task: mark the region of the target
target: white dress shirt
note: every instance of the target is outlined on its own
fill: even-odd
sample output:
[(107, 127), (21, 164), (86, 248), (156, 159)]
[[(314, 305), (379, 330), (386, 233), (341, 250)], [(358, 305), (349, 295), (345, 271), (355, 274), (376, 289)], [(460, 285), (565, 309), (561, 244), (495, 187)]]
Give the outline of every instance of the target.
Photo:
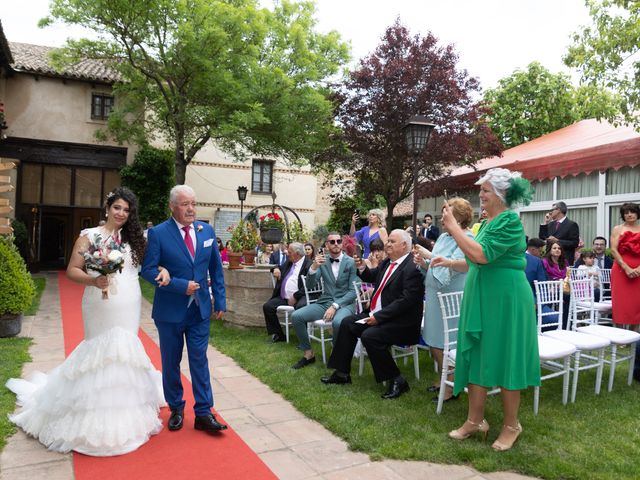
[[(394, 272), (395, 273), (402, 263), (409, 255), (410, 253), (404, 255), (398, 259), (394, 261), (390, 262), (382, 277), (383, 280), (386, 276), (388, 271), (391, 266), (391, 263), (395, 263)], [(380, 292), (374, 309), (370, 311), (370, 316), (379, 311), (383, 308), (382, 299), (382, 292)], [(389, 279), (387, 281), (384, 285), (383, 290), (388, 285)]]
[(296, 263), (292, 264), (290, 272), (291, 273), (288, 277), (284, 287), (285, 291), (285, 298), (288, 300), (293, 297), (294, 293), (298, 291), (298, 278), (305, 258), (303, 255)]
[[(196, 237), (195, 228), (194, 224), (190, 224), (189, 234), (191, 238), (194, 250), (194, 257), (196, 252), (197, 244)], [(172, 217), (174, 221), (178, 227), (183, 240), (184, 242), (185, 236), (185, 231), (182, 229), (187, 226), (179, 223), (176, 219)]]

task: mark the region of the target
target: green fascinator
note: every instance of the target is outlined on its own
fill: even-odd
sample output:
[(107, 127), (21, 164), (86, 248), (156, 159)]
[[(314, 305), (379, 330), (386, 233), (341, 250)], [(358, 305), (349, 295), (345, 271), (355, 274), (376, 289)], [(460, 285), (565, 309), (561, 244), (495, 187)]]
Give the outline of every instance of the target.
[(530, 204), (533, 198), (534, 190), (530, 183), (527, 179), (520, 177), (516, 177), (509, 181), (510, 185), (505, 195), (505, 202), (508, 207), (511, 208), (516, 205), (523, 205), (525, 206)]

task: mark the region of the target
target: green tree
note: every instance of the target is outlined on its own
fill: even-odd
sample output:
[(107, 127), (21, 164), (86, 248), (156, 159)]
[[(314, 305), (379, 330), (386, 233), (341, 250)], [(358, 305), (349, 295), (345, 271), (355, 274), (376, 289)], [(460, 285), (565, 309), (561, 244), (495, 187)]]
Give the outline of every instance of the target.
[(501, 140), (504, 146), (509, 148), (531, 140), (586, 118), (600, 118), (620, 111), (620, 103), (617, 96), (599, 87), (586, 85), (576, 88), (572, 85), (568, 76), (562, 73), (554, 74), (537, 62), (531, 62), (525, 71), (517, 70), (509, 76), (499, 80), (498, 87), (486, 91), (484, 98), (490, 113), (487, 118), (493, 130)]
[(56, 65), (73, 64), (87, 58), (105, 61), (121, 75), (123, 81), (115, 85), (116, 105), (108, 120), (107, 134), (118, 140), (140, 141), (157, 135), (175, 146), (176, 183), (184, 183), (186, 166), (211, 138), (220, 148), (239, 159), (251, 154), (283, 157), (293, 163), (300, 163), (326, 148), (336, 129), (325, 80), (336, 73), (348, 58), (348, 48), (336, 32), (321, 34), (315, 32), (314, 5), (311, 1), (276, 1), (272, 10), (260, 7), (257, 0), (52, 0), (49, 16), (39, 22), (43, 27), (55, 21), (87, 27), (98, 33), (98, 40), (68, 40), (66, 46), (54, 53), (53, 60)]
[(592, 86), (605, 87), (617, 93), (622, 101), (621, 112), (606, 112), (602, 116), (614, 124), (620, 124), (622, 120), (640, 127), (640, 59), (638, 55), (640, 48), (640, 2), (631, 0), (586, 0), (593, 22), (591, 26), (582, 27), (581, 31), (573, 34), (573, 42), (564, 58), (565, 65), (579, 69), (582, 83)]
[(170, 190), (173, 186), (175, 174), (174, 170), (173, 151), (169, 150), (162, 150), (145, 145), (136, 153), (133, 163), (122, 168), (120, 172), (123, 186), (130, 188), (138, 197), (139, 207), (139, 217), (144, 228), (146, 221), (151, 221), (157, 224), (165, 220), (169, 215), (168, 203)]

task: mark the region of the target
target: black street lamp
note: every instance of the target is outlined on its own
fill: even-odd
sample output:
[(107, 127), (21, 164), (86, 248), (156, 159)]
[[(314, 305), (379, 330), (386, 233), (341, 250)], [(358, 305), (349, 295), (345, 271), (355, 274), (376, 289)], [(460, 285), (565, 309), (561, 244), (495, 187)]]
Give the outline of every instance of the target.
[(241, 222), (243, 218), (243, 204), (246, 199), (248, 190), (246, 186), (239, 186), (237, 189), (238, 198), (241, 204), (240, 218)]
[[(413, 202), (412, 229), (416, 230), (417, 226), (418, 194), (417, 196), (419, 168), (419, 157), (424, 151), (427, 145), (435, 125), (428, 122), (427, 117), (419, 115), (411, 117), (403, 128), (406, 143), (409, 153), (413, 155)], [(417, 238), (419, 232), (415, 231), (415, 237)]]

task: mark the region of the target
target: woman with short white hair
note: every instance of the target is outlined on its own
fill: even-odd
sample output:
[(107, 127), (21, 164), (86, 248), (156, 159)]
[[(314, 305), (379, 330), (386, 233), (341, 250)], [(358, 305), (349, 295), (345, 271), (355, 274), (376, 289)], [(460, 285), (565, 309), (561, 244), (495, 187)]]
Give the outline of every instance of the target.
[(385, 215), (383, 211), (379, 209), (371, 209), (368, 213), (368, 225), (357, 231), (356, 230), (356, 223), (360, 218), (357, 210), (353, 215), (349, 235), (355, 238), (355, 242), (363, 246), (362, 258), (367, 259), (370, 253), (370, 244), (374, 239), (379, 238), (385, 245), (388, 237), (385, 221)]
[[(475, 185), (480, 185), (480, 205), (488, 212), (475, 239), (470, 238), (458, 223), (450, 206), (444, 203), (442, 223), (465, 255), (469, 266), (460, 313), (454, 387), (454, 396), (468, 386), (469, 402), (467, 419), (461, 427), (448, 433), (450, 438), (462, 441), (477, 432), (487, 437), (489, 425), (483, 417), (488, 388), (500, 386), (503, 406), (503, 425), (492, 447), (497, 451), (510, 450), (522, 431), (518, 416), (521, 390), (540, 384), (540, 365), (533, 297), (525, 273), (526, 261), (525, 254), (526, 246), (525, 233), (518, 214), (511, 209), (517, 204), (529, 204), (533, 195), (529, 182), (518, 173), (497, 167), (488, 171)], [(431, 268), (439, 264), (436, 257), (431, 263)]]

